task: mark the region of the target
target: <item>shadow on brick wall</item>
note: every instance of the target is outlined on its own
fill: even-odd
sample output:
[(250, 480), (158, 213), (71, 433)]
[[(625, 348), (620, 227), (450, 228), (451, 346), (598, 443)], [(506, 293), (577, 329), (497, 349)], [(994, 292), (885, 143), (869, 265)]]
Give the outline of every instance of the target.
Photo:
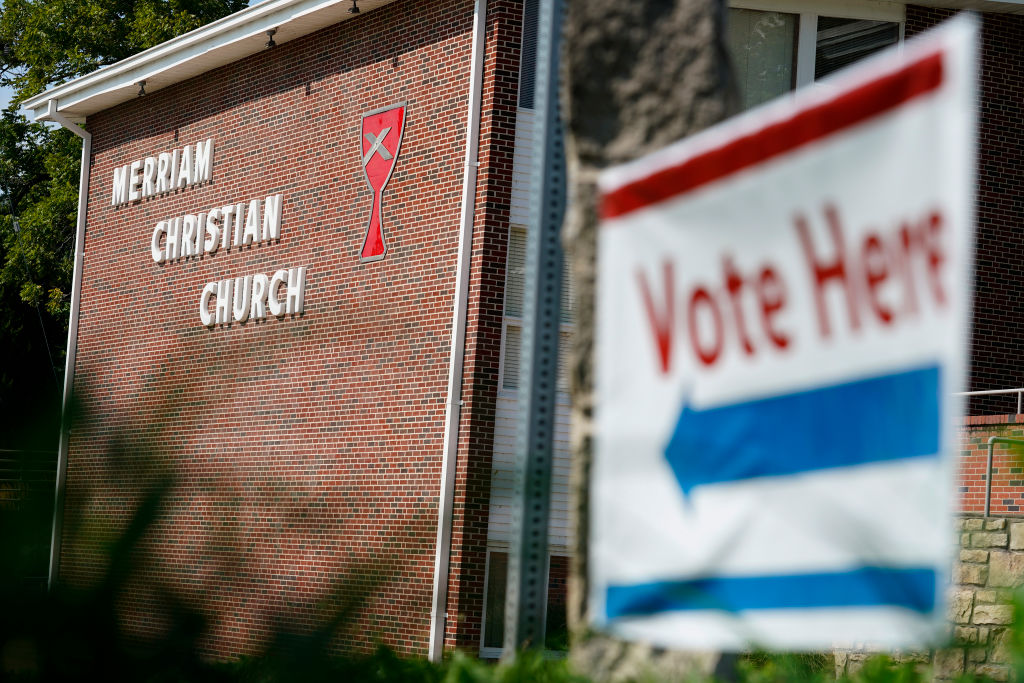
[[(243, 572), (248, 557), (242, 534), (201, 524), (197, 537), (181, 538), (169, 522), (182, 513), (184, 489), (173, 432), (181, 420), (161, 407), (108, 432), (104, 452), (85, 459), (90, 467), (102, 467), (104, 476), (91, 478), (89, 487), (80, 487), (66, 499), (62, 540), (64, 572), (52, 591), (45, 589), (45, 567), (53, 509), (51, 495), (0, 507), (0, 537), (3, 543), (0, 580), (0, 679), (11, 680), (319, 680), (329, 675), (335, 680), (366, 680), (383, 671), (397, 671), (392, 680), (434, 680), (434, 669), (418, 665), (401, 675), (410, 665), (386, 649), (368, 655), (387, 635), (368, 628), (374, 611), (386, 609), (391, 588), (402, 580), (401, 550), (368, 559), (346, 559), (324, 567), (324, 588), (311, 600), (268, 599), (252, 619), (260, 635), (258, 646), (248, 648), (248, 658), (224, 664), (233, 653), (212, 651), (210, 644), (223, 613), (239, 597), (218, 590)], [(191, 566), (167, 567), (167, 545), (195, 543)], [(91, 421), (88, 408), (76, 401), (72, 422), (72, 434)], [(268, 575), (262, 593), (287, 592)], [(296, 503), (282, 519), (301, 518), (308, 510)], [(359, 656), (336, 659), (338, 652), (352, 652), (355, 642), (361, 643)], [(287, 575), (289, 562), (283, 559), (276, 574)], [(230, 514), (221, 514), (220, 523), (230, 528)]]

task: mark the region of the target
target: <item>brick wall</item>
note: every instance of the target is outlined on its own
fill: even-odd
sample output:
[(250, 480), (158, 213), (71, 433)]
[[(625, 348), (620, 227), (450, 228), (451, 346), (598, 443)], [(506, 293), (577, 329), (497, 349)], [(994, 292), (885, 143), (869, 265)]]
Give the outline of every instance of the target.
[[(373, 11), (184, 82), (89, 117), (88, 126), (94, 135), (76, 384), (86, 418), (74, 424), (69, 462), (61, 577), (71, 585), (93, 585), (105, 572), (105, 549), (125, 529), (139, 503), (168, 483), (160, 513), (137, 549), (132, 581), (122, 599), (125, 627), (138, 637), (159, 637), (180, 605), (197, 610), (207, 619), (206, 651), (217, 656), (259, 652), (273, 632), (308, 633), (344, 613), (335, 646), (360, 649), (381, 641), (401, 651), (423, 655), (427, 646), (464, 152), (473, 6), (469, 0), (404, 1)], [(498, 357), (508, 196), (502, 185), (510, 171), (517, 61), (518, 2), (493, 2), (488, 28), (480, 182), (469, 329), (451, 587), (449, 643), (470, 644), (479, 632), (490, 454)], [(150, 237), (157, 221), (274, 194), (283, 194), (281, 240), (157, 266), (150, 256)], [(305, 314), (208, 328), (198, 321), (199, 295), (207, 282), (306, 265)], [(383, 261), (363, 264), (358, 260), (371, 200), (360, 166), (360, 115), (402, 101), (409, 103), (402, 148), (382, 202), (389, 252)], [(109, 206), (113, 167), (211, 137), (216, 145), (212, 182), (118, 207)]]
[[(1024, 54), (1020, 47), (1024, 42), (1024, 16), (986, 13), (983, 17), (983, 42), (980, 114), (977, 239), (974, 312), (972, 340), (970, 390), (1015, 388), (1024, 386), (1024, 366), (1018, 362), (1024, 350), (1024, 333), (1019, 324), (1024, 308), (1024, 240), (1021, 229), (1024, 224), (1024, 200), (1020, 192), (1024, 179)], [(953, 10), (907, 6), (906, 34), (908, 38), (955, 14)], [(1015, 409), (1015, 397), (986, 397), (971, 399), (971, 414), (1008, 413)]]
[[(960, 429), (960, 458), (958, 464), (959, 507), (962, 511), (978, 513), (984, 511), (986, 488), (988, 439), (993, 436), (1024, 439), (1024, 415), (1006, 415), (1002, 416), (981, 416), (967, 417)], [(993, 449), (993, 465), (992, 490), (990, 510), (992, 514), (1017, 513), (1024, 512), (1024, 445), (995, 443)]]

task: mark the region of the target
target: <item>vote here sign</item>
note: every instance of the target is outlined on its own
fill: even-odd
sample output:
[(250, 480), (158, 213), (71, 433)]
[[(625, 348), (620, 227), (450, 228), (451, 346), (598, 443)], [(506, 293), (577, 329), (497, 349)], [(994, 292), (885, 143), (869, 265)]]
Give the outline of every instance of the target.
[(976, 27), (968, 17), (796, 95), (759, 108), (629, 165), (611, 169), (600, 178), (602, 223), (599, 233), (597, 352), (597, 436), (591, 499), (591, 607), (596, 625), (624, 637), (677, 647), (734, 649), (755, 646), (790, 649), (823, 648), (849, 642), (902, 646), (925, 644), (940, 631), (950, 562), (954, 430), (960, 407), (952, 393), (963, 388), (969, 319), (974, 177)]

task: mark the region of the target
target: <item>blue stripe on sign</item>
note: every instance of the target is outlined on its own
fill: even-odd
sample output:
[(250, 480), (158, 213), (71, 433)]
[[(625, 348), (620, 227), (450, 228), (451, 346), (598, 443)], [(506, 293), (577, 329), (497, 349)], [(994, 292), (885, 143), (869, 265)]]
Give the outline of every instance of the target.
[(904, 568), (862, 567), (844, 572), (744, 577), (723, 577), (610, 586), (606, 593), (606, 614), (608, 619), (648, 615), (673, 611), (714, 610), (733, 612), (756, 610), (895, 606), (921, 613), (934, 612), (938, 577), (932, 568)]
[(937, 456), (939, 449), (940, 392), (940, 367), (930, 367), (705, 410), (695, 410), (685, 405), (665, 451), (668, 462), (686, 496), (696, 486), (923, 456)]

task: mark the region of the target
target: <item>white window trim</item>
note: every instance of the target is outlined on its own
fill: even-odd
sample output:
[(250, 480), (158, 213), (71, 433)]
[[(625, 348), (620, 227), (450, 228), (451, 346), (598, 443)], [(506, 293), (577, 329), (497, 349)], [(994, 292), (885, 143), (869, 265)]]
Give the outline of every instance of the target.
[(818, 14), (804, 12), (799, 14), (796, 65), (796, 76), (795, 81), (797, 89), (808, 86), (814, 82), (817, 40), (817, 24)]

